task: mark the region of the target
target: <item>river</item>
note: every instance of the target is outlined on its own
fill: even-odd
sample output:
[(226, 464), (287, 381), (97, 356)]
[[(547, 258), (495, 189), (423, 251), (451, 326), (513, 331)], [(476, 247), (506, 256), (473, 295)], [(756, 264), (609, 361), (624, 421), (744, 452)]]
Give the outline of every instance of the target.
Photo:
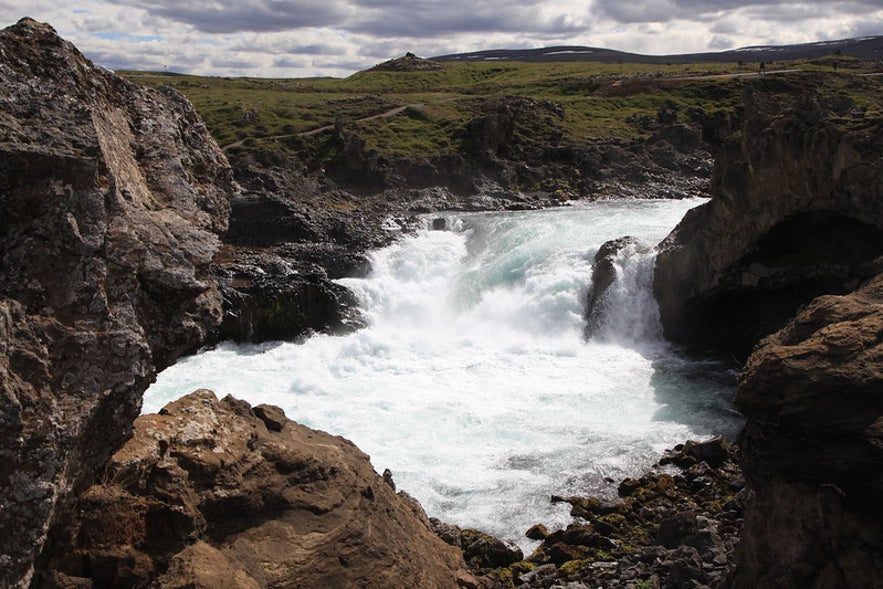
[(538, 521), (552, 529), (567, 524), (569, 506), (550, 504), (550, 495), (615, 493), (614, 481), (636, 475), (654, 463), (661, 451), (680, 442), (720, 433), (733, 437), (741, 422), (731, 407), (736, 375), (713, 362), (686, 359), (662, 339), (651, 291), (653, 249), (628, 247), (617, 258), (618, 279), (608, 292), (607, 315), (594, 339), (584, 341), (583, 307), (594, 255), (605, 240), (631, 234), (649, 247), (661, 240), (690, 208), (703, 202), (696, 200), (602, 201), (534, 212), (445, 213), (447, 231), (423, 230), (371, 255), (373, 270), (369, 278), (341, 280), (358, 294), (370, 326), (344, 337), (316, 335), (302, 344), (279, 343), (250, 346), (226, 344), (182, 360), (162, 373), (144, 397), (144, 411), (156, 411), (169, 401), (202, 387), (252, 402), (278, 404), (294, 421), (349, 438), (370, 455), (378, 473), (389, 467), (398, 486), (420, 500), (429, 515), (465, 527), (476, 527), (529, 548), (523, 532)]

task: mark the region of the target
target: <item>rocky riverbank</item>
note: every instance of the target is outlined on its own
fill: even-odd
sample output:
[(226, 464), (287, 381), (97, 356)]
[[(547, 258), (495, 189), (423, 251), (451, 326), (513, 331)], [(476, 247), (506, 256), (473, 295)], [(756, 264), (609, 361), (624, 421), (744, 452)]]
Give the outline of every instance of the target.
[(499, 589), (518, 587), (533, 589), (556, 587), (579, 589), (600, 587), (633, 589), (650, 588), (718, 587), (729, 574), (741, 528), (743, 510), (747, 498), (735, 448), (719, 438), (702, 442), (688, 442), (669, 451), (652, 470), (637, 479), (627, 479), (619, 483), (616, 497), (551, 497), (552, 502), (570, 503), (573, 522), (564, 529), (551, 531), (539, 524), (526, 531), (526, 536), (542, 542), (526, 559), (521, 551), (473, 530), (460, 530), (452, 526), (433, 521), (435, 529), (447, 542), (463, 550), (467, 563), (480, 578), (480, 587)]

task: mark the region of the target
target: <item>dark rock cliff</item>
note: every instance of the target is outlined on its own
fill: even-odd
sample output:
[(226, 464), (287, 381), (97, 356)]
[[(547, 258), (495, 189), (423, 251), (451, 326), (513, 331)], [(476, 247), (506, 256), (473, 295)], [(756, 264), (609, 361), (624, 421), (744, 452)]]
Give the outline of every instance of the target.
[(775, 587), (859, 588), (883, 586), (883, 535), (880, 504), (883, 499), (883, 447), (880, 430), (883, 408), (883, 169), (882, 119), (870, 115), (849, 121), (835, 115), (806, 87), (783, 105), (765, 93), (761, 82), (749, 102), (741, 133), (727, 141), (717, 165), (712, 202), (691, 212), (661, 246), (654, 287), (667, 336), (690, 347), (748, 358), (741, 375), (736, 402), (748, 421), (739, 439), (742, 465), (750, 492), (736, 565), (727, 585), (740, 588)]
[(883, 274), (848, 296), (824, 296), (813, 301), (782, 330), (762, 341), (752, 353), (740, 378), (737, 405), (749, 420), (741, 436), (743, 470), (754, 495), (747, 508), (733, 586), (740, 588), (768, 587), (867, 588), (883, 586)]
[(154, 92), (137, 86), (91, 64), (48, 26), (26, 19), (0, 32), (0, 340), (0, 527), (0, 586), (27, 586), (47, 535), (63, 515), (69, 495), (89, 485), (106, 458), (131, 434), (131, 423), (140, 410), (142, 393), (160, 369), (200, 344), (221, 317), (221, 298), (209, 267), (219, 244), (217, 234), (226, 230), (230, 196), (236, 192), (230, 168), (188, 101), (175, 92)]
[(782, 327), (798, 308), (816, 296), (829, 293), (844, 294), (882, 270), (879, 259), (883, 253), (883, 164), (883, 146), (879, 145), (880, 121), (867, 120), (857, 131), (834, 124), (833, 114), (818, 104), (810, 89), (797, 90), (797, 96), (781, 104), (782, 97), (766, 94), (761, 87), (746, 97), (746, 114), (740, 132), (729, 139), (718, 154), (713, 184), (714, 200), (690, 212), (666, 240), (661, 243), (653, 286), (667, 338), (689, 347), (744, 359), (758, 339)]

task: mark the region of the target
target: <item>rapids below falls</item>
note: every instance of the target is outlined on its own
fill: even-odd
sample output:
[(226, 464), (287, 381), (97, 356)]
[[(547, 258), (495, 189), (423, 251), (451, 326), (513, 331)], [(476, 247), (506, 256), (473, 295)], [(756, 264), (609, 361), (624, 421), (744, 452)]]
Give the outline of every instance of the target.
[[(599, 201), (540, 211), (492, 213), (444, 213), (448, 231), (422, 230), (370, 255), (373, 269), (368, 278), (340, 280), (357, 294), (371, 326), (347, 336), (315, 335), (302, 344), (222, 345), (182, 360), (162, 373), (144, 397), (144, 412), (155, 412), (168, 402), (201, 387), (212, 389), (220, 397), (229, 394), (255, 404), (278, 404), (294, 421), (348, 438), (369, 455), (377, 472), (390, 468), (398, 488), (418, 498), (429, 515), (460, 526), (477, 528), (530, 549), (523, 532), (537, 522), (555, 530), (569, 523), (569, 504), (551, 505), (550, 495), (613, 495), (620, 479), (639, 475), (675, 444), (716, 434), (733, 437), (742, 422), (731, 406), (736, 375), (716, 362), (689, 360), (663, 340), (651, 288), (655, 244), (667, 235), (688, 209), (703, 203), (703, 200)], [(584, 340), (584, 308), (594, 255), (605, 240), (631, 234), (649, 247), (626, 247), (616, 258), (617, 280), (606, 293), (604, 321), (593, 338)]]

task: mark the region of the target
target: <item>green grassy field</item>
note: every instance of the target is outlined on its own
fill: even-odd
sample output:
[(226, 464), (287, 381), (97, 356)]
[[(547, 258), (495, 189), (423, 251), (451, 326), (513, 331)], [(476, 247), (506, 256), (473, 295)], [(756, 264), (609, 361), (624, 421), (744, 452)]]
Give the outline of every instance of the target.
[[(270, 79), (203, 77), (166, 73), (120, 72), (134, 81), (152, 86), (169, 85), (184, 93), (197, 108), (218, 143), (233, 155), (266, 150), (292, 151), (307, 161), (333, 156), (327, 145), (336, 124), (355, 131), (368, 145), (382, 155), (427, 156), (459, 149), (463, 129), (488, 101), (503, 97), (523, 97), (560, 104), (564, 116), (557, 124), (561, 141), (580, 142), (600, 138), (637, 138), (646, 132), (633, 121), (666, 108), (685, 120), (690, 109), (731, 110), (739, 106), (745, 86), (757, 77), (755, 64), (644, 65), (640, 64), (486, 62), (482, 63), (447, 63), (435, 70), (403, 72), (368, 70), (343, 78)], [(869, 66), (860, 61), (831, 58), (809, 62), (776, 64), (767, 70), (798, 70), (781, 76), (800, 76), (802, 72), (825, 72), (819, 93), (849, 99), (873, 116), (883, 112), (880, 78), (860, 78), (855, 75)], [(398, 113), (365, 120), (403, 106)]]

